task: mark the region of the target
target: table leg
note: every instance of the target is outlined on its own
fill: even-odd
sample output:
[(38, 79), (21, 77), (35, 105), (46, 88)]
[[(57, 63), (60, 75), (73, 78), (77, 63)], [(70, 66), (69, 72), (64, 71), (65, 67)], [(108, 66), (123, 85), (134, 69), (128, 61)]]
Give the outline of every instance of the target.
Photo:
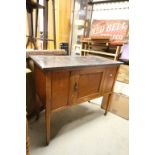
[(36, 120), (40, 119), (39, 118), (40, 106), (39, 101), (39, 97), (36, 93), (35, 96), (35, 110)]
[(118, 58), (119, 52), (120, 54), (120, 46), (117, 46), (116, 49), (116, 51), (114, 59), (116, 61)]
[(51, 107), (50, 109), (51, 105), (51, 76), (50, 72), (47, 72), (46, 75), (46, 103), (45, 114), (46, 128), (46, 143), (48, 146), (51, 136), (51, 125), (50, 127), (51, 121)]
[(30, 143), (29, 136), (29, 132), (28, 129), (29, 131), (28, 125), (28, 121), (26, 117), (26, 155), (30, 155)]
[(51, 136), (50, 129), (51, 131), (50, 122), (51, 124), (50, 120), (51, 120), (50, 114), (46, 108), (45, 113), (46, 127), (46, 143), (48, 146)]
[(112, 94), (106, 94), (108, 95), (104, 95), (102, 100), (101, 107), (103, 109), (105, 109), (105, 111), (104, 115), (106, 115), (109, 107), (110, 99)]

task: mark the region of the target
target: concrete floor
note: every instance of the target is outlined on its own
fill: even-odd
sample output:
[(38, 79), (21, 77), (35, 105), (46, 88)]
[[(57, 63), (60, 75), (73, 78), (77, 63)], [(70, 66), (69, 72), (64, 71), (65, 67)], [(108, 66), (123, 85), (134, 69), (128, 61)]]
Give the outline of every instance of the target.
[(111, 113), (108, 113), (107, 116), (104, 116), (104, 110), (100, 109), (100, 106), (86, 102), (87, 103), (80, 104), (51, 114), (52, 120), (51, 125), (52, 123), (52, 137), (49, 145), (45, 147), (45, 129), (44, 112), (40, 113), (40, 118), (38, 121), (30, 120), (29, 125), (30, 143), (31, 147), (30, 151), (31, 155), (129, 155), (128, 125), (128, 121)]

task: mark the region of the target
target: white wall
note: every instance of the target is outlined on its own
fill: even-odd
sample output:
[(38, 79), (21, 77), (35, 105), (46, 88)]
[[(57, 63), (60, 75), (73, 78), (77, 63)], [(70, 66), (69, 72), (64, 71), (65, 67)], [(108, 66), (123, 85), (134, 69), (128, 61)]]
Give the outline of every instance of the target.
[(114, 3), (99, 4), (95, 4), (93, 10), (94, 10), (92, 16), (92, 20), (95, 19), (100, 19), (98, 20), (105, 19), (129, 19), (129, 2), (116, 2)]

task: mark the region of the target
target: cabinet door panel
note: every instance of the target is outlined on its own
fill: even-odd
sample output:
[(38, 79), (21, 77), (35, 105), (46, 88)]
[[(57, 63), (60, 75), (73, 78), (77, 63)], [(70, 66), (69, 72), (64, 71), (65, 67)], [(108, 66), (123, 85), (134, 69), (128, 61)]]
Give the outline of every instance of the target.
[(104, 74), (104, 69), (88, 69), (90, 68), (80, 71), (73, 71), (71, 75), (71, 86), (70, 91), (71, 89), (70, 95), (71, 93), (70, 98), (71, 96), (70, 104), (77, 103), (79, 103), (90, 100), (91, 99), (96, 97), (101, 96), (102, 86)]
[(79, 80), (78, 85), (79, 89), (78, 94), (78, 98), (80, 98), (91, 94), (98, 93), (99, 93), (101, 80), (102, 78), (102, 72), (98, 73), (95, 73), (83, 74), (79, 76)]

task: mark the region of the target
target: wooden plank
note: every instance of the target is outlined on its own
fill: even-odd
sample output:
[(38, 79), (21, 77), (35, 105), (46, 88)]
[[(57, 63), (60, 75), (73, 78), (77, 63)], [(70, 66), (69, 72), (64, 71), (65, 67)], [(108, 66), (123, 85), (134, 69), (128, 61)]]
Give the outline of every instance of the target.
[(44, 38), (45, 38), (43, 42), (43, 49), (47, 49), (47, 46), (48, 44), (46, 39), (48, 39), (48, 0), (44, 0), (44, 4), (45, 8), (43, 12), (44, 19), (43, 17), (44, 21)]
[(106, 52), (99, 51), (89, 50), (84, 50), (86, 49), (82, 50), (84, 49), (80, 50), (86, 52), (90, 53), (94, 53), (98, 54), (111, 56), (115, 57), (116, 54), (114, 54)]
[(71, 27), (70, 23), (71, 17), (71, 10), (72, 0), (59, 0), (59, 43), (62, 42), (69, 42), (70, 32)]
[(56, 21), (55, 14), (55, 0), (52, 0), (52, 6), (53, 14), (52, 12), (53, 18), (53, 30), (54, 36), (53, 34), (54, 44), (54, 49), (56, 49), (56, 23), (55, 19)]

